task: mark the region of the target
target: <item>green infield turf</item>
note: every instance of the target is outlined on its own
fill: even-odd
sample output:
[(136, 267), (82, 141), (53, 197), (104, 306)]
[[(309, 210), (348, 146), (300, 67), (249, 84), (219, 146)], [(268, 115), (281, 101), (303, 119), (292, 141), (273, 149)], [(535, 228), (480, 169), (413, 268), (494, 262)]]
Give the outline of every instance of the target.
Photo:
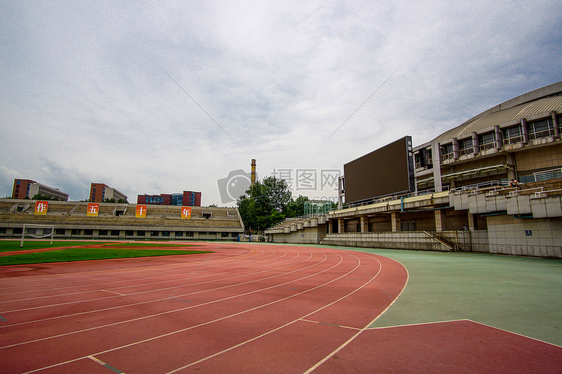
[[(49, 251), (31, 253), (17, 254), (6, 256), (0, 256), (0, 266), (5, 265), (34, 264), (40, 263), (63, 262), (94, 260), (144, 257), (175, 255), (183, 255), (201, 253), (209, 253), (209, 251), (179, 250), (162, 249), (145, 249), (115, 248), (116, 244), (121, 245), (121, 243), (95, 242), (53, 242), (53, 250)], [(19, 248), (19, 241), (17, 247), (3, 250), (8, 251), (47, 248), (51, 247), (48, 242), (29, 242), (29, 244), (36, 243), (34, 248), (29, 247)], [(152, 247), (166, 247), (167, 245), (163, 244), (133, 243), (128, 243), (130, 248), (131, 245), (141, 247), (150, 245)], [(1, 243), (3, 248), (10, 248), (6, 241)], [(70, 248), (56, 249), (56, 247), (68, 247), (71, 246), (82, 246), (75, 248)], [(176, 244), (167, 246), (185, 247), (185, 245)], [(103, 244), (103, 246), (94, 248), (90, 246)]]
[(178, 248), (179, 247), (184, 247), (197, 246), (193, 244), (173, 244), (151, 243), (146, 243), (129, 242), (125, 243), (101, 243), (107, 246), (114, 247), (148, 247), (152, 248), (157, 247), (162, 247), (167, 248), (174, 247)]
[(43, 241), (25, 241), (23, 247), (20, 248), (21, 240), (0, 240), (0, 252), (5, 252), (36, 249), (61, 247), (90, 245), (109, 244), (114, 245), (119, 243), (102, 242), (88, 241), (53, 241), (52, 247), (49, 240)]

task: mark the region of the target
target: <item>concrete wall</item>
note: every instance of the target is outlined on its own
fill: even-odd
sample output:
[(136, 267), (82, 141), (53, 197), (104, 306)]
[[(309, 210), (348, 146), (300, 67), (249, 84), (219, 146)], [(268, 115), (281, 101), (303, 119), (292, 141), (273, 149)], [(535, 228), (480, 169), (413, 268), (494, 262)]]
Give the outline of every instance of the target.
[(485, 252), (529, 256), (562, 258), (562, 218), (538, 219), (517, 219), (507, 215), (501, 215), (488, 217), (488, 250)]
[(327, 232), (327, 228), (325, 224), (314, 227), (304, 228), (297, 231), (286, 233), (281, 233), (269, 234), (269, 242), (281, 243), (304, 244), (318, 244), (323, 239)]
[(412, 250), (422, 250), (449, 251), (451, 249), (423, 232), (392, 232), (390, 233), (353, 233), (329, 234), (319, 243), (325, 245), (333, 245), (355, 247), (378, 248), (407, 249)]

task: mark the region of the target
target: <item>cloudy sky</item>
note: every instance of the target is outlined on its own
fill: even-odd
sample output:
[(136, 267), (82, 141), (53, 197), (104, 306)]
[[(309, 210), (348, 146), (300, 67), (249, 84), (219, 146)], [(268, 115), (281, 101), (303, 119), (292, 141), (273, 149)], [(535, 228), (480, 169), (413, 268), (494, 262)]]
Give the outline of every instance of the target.
[(512, 1), (313, 1), (22, 1), (0, 0), (0, 198), (11, 194), (13, 178), (29, 178), (69, 193), (71, 200), (88, 199), (90, 182), (102, 182), (123, 192), (135, 204), (137, 195), (180, 192), (184, 190), (202, 191), (204, 204), (232, 205), (221, 195), (220, 184), (240, 171), (249, 172), (251, 158), (255, 158), (260, 179), (279, 171), (294, 178), (302, 170), (314, 171), (318, 179), (315, 191), (293, 188), (294, 195), (331, 196), (336, 192), (320, 186), (320, 176), (323, 171), (342, 170), (344, 164), (405, 135), (413, 135), (414, 145), (421, 144), (500, 102), (562, 80), (562, 3), (558, 0)]

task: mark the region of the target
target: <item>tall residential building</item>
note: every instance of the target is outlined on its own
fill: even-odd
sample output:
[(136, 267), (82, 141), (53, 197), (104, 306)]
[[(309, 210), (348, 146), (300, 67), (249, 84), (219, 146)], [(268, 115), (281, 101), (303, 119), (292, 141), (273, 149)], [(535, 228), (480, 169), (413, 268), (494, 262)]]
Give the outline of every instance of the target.
[(106, 199), (115, 199), (115, 201), (123, 200), (126, 201), (128, 197), (121, 192), (102, 183), (91, 183), (90, 194), (89, 202), (102, 202)]
[(46, 196), (56, 200), (67, 201), (69, 195), (63, 192), (56, 188), (50, 187), (29, 179), (15, 179), (12, 194), (12, 199), (30, 199), (37, 195)]

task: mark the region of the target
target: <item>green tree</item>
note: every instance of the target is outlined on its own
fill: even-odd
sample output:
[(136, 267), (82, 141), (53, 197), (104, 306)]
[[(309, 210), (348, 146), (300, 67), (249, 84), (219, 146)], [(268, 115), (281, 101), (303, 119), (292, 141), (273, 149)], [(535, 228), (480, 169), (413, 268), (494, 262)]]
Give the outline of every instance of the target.
[(304, 205), (306, 201), (309, 201), (309, 198), (305, 196), (299, 195), (300, 196), (296, 199), (292, 199), (285, 207), (284, 211), (286, 218), (303, 216), (305, 214), (304, 211)]
[(261, 232), (266, 229), (285, 219), (285, 213), (286, 207), (292, 200), (292, 195), (285, 180), (276, 178), (273, 176), (265, 178), (262, 182), (257, 182), (247, 190), (245, 195), (243, 195), (238, 199), (237, 203), (240, 214), (247, 230), (253, 232)]
[(36, 194), (30, 199), (35, 200), (56, 200), (56, 198), (46, 195)]

